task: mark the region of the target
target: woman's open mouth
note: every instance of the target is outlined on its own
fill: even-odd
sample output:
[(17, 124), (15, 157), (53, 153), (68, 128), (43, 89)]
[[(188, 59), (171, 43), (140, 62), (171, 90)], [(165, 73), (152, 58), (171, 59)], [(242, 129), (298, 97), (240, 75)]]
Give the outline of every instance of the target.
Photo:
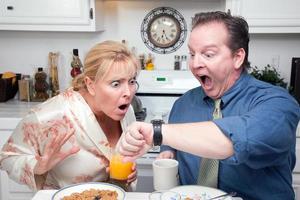
[(121, 111), (127, 111), (127, 107), (128, 108), (130, 104), (122, 104), (122, 105), (118, 107)]

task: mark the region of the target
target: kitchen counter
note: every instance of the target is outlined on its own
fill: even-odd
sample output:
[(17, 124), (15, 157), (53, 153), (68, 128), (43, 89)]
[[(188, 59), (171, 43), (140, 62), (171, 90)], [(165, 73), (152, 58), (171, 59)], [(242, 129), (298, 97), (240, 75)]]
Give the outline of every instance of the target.
[(8, 100), (10, 101), (0, 103), (0, 119), (1, 129), (14, 129), (19, 121), (25, 116), (32, 107), (42, 102), (26, 102), (15, 100)]

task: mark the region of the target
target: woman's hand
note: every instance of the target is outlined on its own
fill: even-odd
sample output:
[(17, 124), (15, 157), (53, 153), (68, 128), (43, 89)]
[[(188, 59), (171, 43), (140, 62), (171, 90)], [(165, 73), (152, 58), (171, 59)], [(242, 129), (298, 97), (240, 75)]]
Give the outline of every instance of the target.
[(136, 163), (134, 163), (132, 167), (132, 173), (128, 176), (127, 181), (128, 185), (129, 184), (133, 182), (137, 179), (137, 174)]
[(34, 169), (34, 174), (41, 175), (45, 173), (50, 170), (60, 162), (69, 156), (74, 154), (78, 152), (80, 149), (78, 146), (74, 146), (74, 145), (69, 149), (66, 151), (62, 151), (61, 148), (68, 140), (73, 134), (74, 136), (74, 131), (67, 133), (58, 133), (52, 132), (51, 137), (48, 142), (45, 146), (44, 151), (42, 155), (36, 155), (37, 163)]
[[(136, 163), (133, 163), (132, 169), (132, 173), (129, 175), (128, 175), (127, 179), (127, 183), (129, 184), (133, 182), (137, 179), (137, 174)], [(106, 173), (109, 174), (110, 172), (110, 168), (108, 167), (110, 166), (106, 167)]]
[(175, 155), (173, 151), (169, 150), (168, 150), (161, 152), (157, 157), (156, 159), (174, 159)]

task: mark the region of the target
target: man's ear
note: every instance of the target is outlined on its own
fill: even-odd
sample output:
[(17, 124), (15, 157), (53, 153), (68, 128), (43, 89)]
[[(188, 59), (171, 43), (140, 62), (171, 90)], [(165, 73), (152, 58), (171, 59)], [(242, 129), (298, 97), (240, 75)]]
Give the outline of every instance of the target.
[(238, 49), (234, 54), (234, 59), (233, 57), (234, 63), (234, 67), (235, 69), (239, 69), (241, 68), (245, 58), (246, 54), (244, 49), (242, 48)]
[(85, 84), (89, 93), (93, 96), (95, 95), (95, 86), (94, 81), (93, 81), (88, 77), (86, 76), (84, 79)]

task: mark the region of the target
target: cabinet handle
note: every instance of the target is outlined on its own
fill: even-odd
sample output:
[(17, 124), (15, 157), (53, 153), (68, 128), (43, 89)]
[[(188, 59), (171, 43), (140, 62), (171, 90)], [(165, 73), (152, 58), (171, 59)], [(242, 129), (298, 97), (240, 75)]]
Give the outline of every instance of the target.
[(94, 9), (90, 8), (90, 13), (89, 11), (90, 19), (93, 19), (93, 10)]
[(13, 10), (15, 8), (12, 6), (7, 6), (7, 10)]

